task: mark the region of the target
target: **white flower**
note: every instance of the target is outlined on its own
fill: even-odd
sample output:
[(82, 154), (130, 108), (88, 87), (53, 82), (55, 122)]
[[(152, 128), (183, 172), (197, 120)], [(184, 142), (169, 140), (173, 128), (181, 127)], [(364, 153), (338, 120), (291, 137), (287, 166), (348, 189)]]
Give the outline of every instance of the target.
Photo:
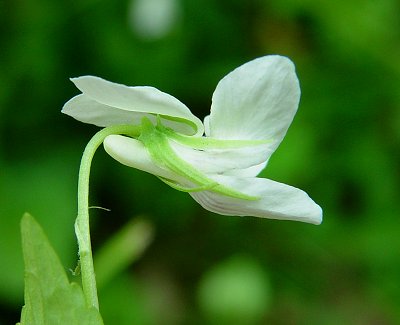
[(294, 220), (318, 224), (322, 222), (322, 210), (305, 192), (294, 187), (263, 178), (256, 177), (266, 165), (270, 157), (284, 137), (298, 107), (300, 90), (293, 63), (289, 59), (279, 56), (265, 56), (246, 63), (225, 76), (218, 84), (212, 98), (211, 111), (202, 124), (185, 105), (175, 98), (152, 87), (133, 87), (112, 83), (97, 77), (87, 76), (71, 79), (82, 93), (66, 103), (62, 111), (80, 121), (104, 127), (122, 124), (141, 126), (139, 136), (110, 135), (104, 139), (105, 150), (120, 163), (154, 174), (172, 187), (186, 191), (207, 210), (225, 215), (266, 217), (275, 219)]

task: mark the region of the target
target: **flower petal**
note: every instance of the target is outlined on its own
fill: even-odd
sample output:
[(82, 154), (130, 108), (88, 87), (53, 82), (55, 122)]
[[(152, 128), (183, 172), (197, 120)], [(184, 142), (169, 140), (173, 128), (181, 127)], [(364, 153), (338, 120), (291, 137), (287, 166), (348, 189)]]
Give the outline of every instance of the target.
[[(224, 215), (245, 216), (252, 216), (286, 220), (293, 220), (319, 224), (322, 220), (322, 210), (307, 194), (299, 189), (267, 179), (261, 178), (241, 178), (229, 176), (212, 174), (208, 174), (207, 176), (224, 186), (228, 187), (250, 196), (256, 196), (261, 197), (260, 200), (245, 200), (215, 193), (210, 191), (188, 192), (197, 202), (210, 211)], [(186, 188), (195, 188), (199, 186), (190, 182), (186, 178), (166, 169), (162, 166), (155, 164), (145, 146), (138, 140), (118, 135), (109, 135), (104, 142), (104, 147), (108, 154), (121, 163), (130, 167), (136, 168), (166, 179)]]
[(176, 181), (180, 181), (181, 180), (179, 176), (161, 166), (155, 164), (146, 148), (141, 141), (131, 138), (119, 135), (111, 135), (106, 137), (103, 143), (105, 150), (109, 155), (122, 164), (162, 177)]
[(259, 166), (264, 163), (268, 149), (268, 144), (263, 144), (243, 147), (224, 149), (216, 149), (198, 150), (171, 140), (170, 139), (170, 144), (176, 154), (182, 159), (203, 173), (210, 174), (232, 174), (236, 175), (254, 166)]
[(263, 162), (257, 165), (252, 166), (244, 169), (230, 170), (223, 174), (227, 175), (239, 177), (254, 177), (260, 173), (265, 167), (267, 163), (267, 162), (265, 159)]
[[(155, 125), (157, 122), (157, 116), (146, 113), (137, 112), (122, 110), (106, 105), (100, 103), (95, 101), (86, 95), (82, 94), (74, 97), (67, 102), (63, 107), (62, 112), (82, 122), (103, 127), (114, 125), (130, 124), (135, 125), (141, 124), (142, 118), (145, 116), (151, 120)], [(193, 128), (191, 125), (177, 121), (161, 118), (162, 123), (166, 126), (173, 129), (177, 132), (185, 134), (189, 134), (193, 133)]]
[(141, 118), (146, 114), (117, 109), (98, 102), (84, 94), (80, 94), (69, 100), (63, 107), (62, 112), (82, 122), (96, 125), (102, 127), (114, 125), (129, 124), (140, 124)]
[(210, 115), (209, 115), (205, 116), (205, 117), (203, 122), (205, 130), (205, 134), (208, 135), (210, 134), (210, 129), (209, 125)]
[[(161, 115), (162, 118), (168, 121), (172, 121), (176, 124), (184, 124), (186, 128), (185, 134), (192, 135), (202, 135), (204, 130), (202, 122), (195, 116), (190, 111), (187, 107), (176, 98), (157, 89), (152, 87), (130, 87), (120, 84), (110, 82), (98, 77), (90, 76), (84, 76), (71, 79), (87, 98), (110, 108), (102, 110), (103, 116), (99, 112), (96, 122), (100, 121), (102, 125), (110, 125), (109, 118), (110, 109), (114, 110), (111, 115), (114, 119), (117, 114), (121, 114), (121, 119), (127, 117), (126, 112), (145, 113), (155, 115)], [(63, 109), (63, 112), (79, 120), (82, 114), (84, 116), (88, 115), (75, 107), (78, 102), (75, 100), (66, 104)], [(132, 119), (128, 119), (122, 124), (138, 123), (139, 121), (132, 122)], [(86, 105), (84, 109), (94, 110), (90, 105)], [(188, 125), (191, 129), (189, 133)], [(90, 121), (89, 123), (97, 124)], [(168, 123), (163, 124), (168, 126)]]
[(294, 187), (267, 179), (261, 178), (241, 178), (226, 176), (216, 175), (209, 177), (224, 185), (239, 190), (248, 195), (262, 197), (258, 200), (244, 200), (218, 194), (210, 191), (194, 192), (189, 194), (200, 204), (209, 211), (224, 215), (239, 216), (251, 216), (275, 219), (301, 221), (319, 225), (322, 221), (322, 209), (303, 191)]
[(274, 55), (259, 58), (251, 61), (237, 68), (222, 79), (217, 86), (213, 95), (211, 111), (209, 119), (209, 131), (206, 135), (221, 139), (265, 139), (272, 140), (270, 149), (271, 153), (276, 149), (282, 140), (296, 112), (300, 96), (300, 88), (293, 63), (286, 57)]

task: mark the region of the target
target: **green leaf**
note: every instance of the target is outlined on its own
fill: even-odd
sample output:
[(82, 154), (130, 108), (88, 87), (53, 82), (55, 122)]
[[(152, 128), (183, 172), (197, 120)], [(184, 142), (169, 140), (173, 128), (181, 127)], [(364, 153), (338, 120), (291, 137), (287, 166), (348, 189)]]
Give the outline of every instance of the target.
[(69, 282), (67, 275), (59, 259), (41, 228), (31, 215), (25, 213), (21, 222), (22, 244), (25, 268), (25, 305), (22, 309), (21, 318), (21, 325), (44, 325), (67, 324), (73, 325), (78, 324), (97, 325), (104, 324), (98, 310), (92, 307), (87, 307), (85, 299), (82, 289), (78, 284)]

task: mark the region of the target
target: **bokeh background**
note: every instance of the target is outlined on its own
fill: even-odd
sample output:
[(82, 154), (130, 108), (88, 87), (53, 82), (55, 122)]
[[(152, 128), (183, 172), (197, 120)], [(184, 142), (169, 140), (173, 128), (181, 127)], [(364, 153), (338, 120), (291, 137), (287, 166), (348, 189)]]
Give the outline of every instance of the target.
[(0, 1), (0, 324), (13, 324), (18, 321), (23, 298), (23, 268), (19, 230), (20, 217), (28, 210), (41, 223), (67, 270), (75, 267), (77, 250), (73, 227), (76, 210), (76, 188), (79, 163), (84, 146), (98, 128), (82, 124), (60, 113), (63, 103), (79, 92), (67, 78), (87, 74), (94, 74), (119, 83), (154, 86), (179, 98), (201, 119), (208, 114), (213, 90), (220, 79), (237, 66), (256, 57), (268, 54), (287, 55), (295, 62), (302, 89), (300, 109), (285, 139), (261, 175), (304, 189), (324, 210), (324, 222), (320, 226), (262, 219), (219, 216), (205, 211), (186, 194), (173, 190), (152, 176), (120, 165), (100, 150), (95, 157), (92, 173), (91, 203), (111, 210), (92, 209), (92, 234), (95, 252), (132, 220), (143, 219), (150, 223), (154, 231), (152, 242), (142, 256), (111, 276), (99, 289), (101, 309), (106, 324), (356, 324), (400, 324), (400, 163), (400, 3), (396, 0), (308, 0), (304, 1), (290, 0), (93, 0), (71, 1), (37, 0)]

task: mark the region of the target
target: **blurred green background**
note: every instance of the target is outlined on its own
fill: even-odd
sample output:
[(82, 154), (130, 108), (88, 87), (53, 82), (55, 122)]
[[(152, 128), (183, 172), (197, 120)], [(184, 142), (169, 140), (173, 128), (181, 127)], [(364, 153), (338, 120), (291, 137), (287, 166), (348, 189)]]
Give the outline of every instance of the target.
[(95, 251), (132, 219), (144, 218), (153, 224), (155, 235), (152, 243), (140, 259), (112, 278), (100, 288), (100, 305), (106, 324), (357, 324), (400, 324), (400, 154), (400, 3), (396, 0), (304, 0), (130, 0), (89, 0), (75, 1), (33, 0), (0, 1), (0, 324), (13, 324), (18, 320), (23, 298), (23, 270), (19, 230), (20, 219), (25, 210), (34, 215), (44, 228), (67, 270), (75, 267), (77, 250), (73, 228), (76, 211), (76, 185), (80, 157), (85, 145), (98, 128), (80, 123), (60, 113), (63, 103), (79, 92), (67, 78), (87, 74), (97, 75), (119, 83), (154, 86), (179, 98), (201, 119), (208, 114), (213, 90), (220, 79), (237, 66), (256, 57), (268, 54), (285, 54), (295, 62), (302, 89), (300, 109), (285, 139), (262, 175), (303, 189), (324, 208), (324, 222), (321, 226), (261, 219), (219, 216), (205, 211), (186, 194), (172, 190), (153, 176), (119, 165), (100, 149), (95, 158), (92, 173), (91, 203), (111, 210), (92, 210), (92, 234)]

